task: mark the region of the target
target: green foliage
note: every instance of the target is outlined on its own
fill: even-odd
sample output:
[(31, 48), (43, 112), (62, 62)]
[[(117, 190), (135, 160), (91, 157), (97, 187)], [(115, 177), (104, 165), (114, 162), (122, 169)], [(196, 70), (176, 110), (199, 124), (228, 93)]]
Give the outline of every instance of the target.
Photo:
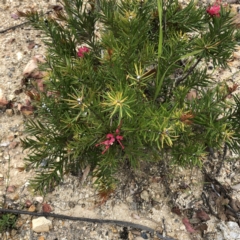
[(212, 76), (207, 70), (206, 63), (211, 61), (215, 67), (227, 67), (227, 61), (230, 57), (235, 46), (232, 18), (227, 8), (221, 7), (220, 16), (211, 16), (206, 11), (206, 7), (199, 7), (192, 1), (184, 8), (175, 0), (162, 1), (150, 0), (141, 1), (137, 0), (118, 1), (108, 0), (86, 2), (81, 0), (63, 0), (63, 10), (57, 10), (47, 16), (34, 12), (29, 12), (25, 15), (35, 27), (45, 34), (44, 42), (47, 47), (46, 63), (40, 67), (49, 73), (44, 79), (45, 89), (39, 92), (40, 98), (33, 103), (37, 108), (37, 118), (26, 122), (26, 129), (29, 135), (23, 142), (23, 146), (32, 150), (26, 162), (40, 172), (33, 181), (36, 190), (47, 191), (60, 182), (64, 174), (78, 172), (90, 164), (100, 190), (111, 192), (117, 184), (113, 176), (126, 160), (133, 167), (138, 167), (141, 161), (161, 161), (161, 157), (166, 153), (171, 154), (171, 163), (183, 166), (202, 165), (208, 148), (219, 148), (225, 143), (232, 151), (238, 151), (240, 137), (239, 132), (239, 107), (240, 100), (237, 96), (229, 98), (236, 89), (224, 83), (218, 84), (212, 82)]
[(11, 214), (1, 214), (0, 217), (0, 233), (4, 233), (2, 232), (6, 231), (15, 227), (15, 224), (17, 220), (17, 215)]

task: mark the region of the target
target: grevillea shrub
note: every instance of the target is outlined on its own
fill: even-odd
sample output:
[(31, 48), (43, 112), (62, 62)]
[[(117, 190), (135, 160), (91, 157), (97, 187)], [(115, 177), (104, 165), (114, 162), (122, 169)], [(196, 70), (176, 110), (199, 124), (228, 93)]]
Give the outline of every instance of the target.
[[(46, 191), (60, 182), (64, 174), (81, 171), (89, 165), (101, 191), (112, 191), (116, 185), (114, 175), (126, 161), (133, 168), (137, 168), (141, 162), (153, 162), (162, 161), (164, 154), (170, 156), (169, 163), (184, 166), (201, 166), (209, 148), (218, 149), (224, 145), (233, 151), (238, 152), (240, 136), (239, 113), (239, 97), (234, 94), (238, 87), (235, 83), (231, 85), (224, 81), (217, 84), (212, 78), (212, 72), (207, 70), (207, 63), (211, 62), (214, 68), (228, 68), (227, 62), (235, 48), (234, 27), (229, 7), (218, 2), (210, 6), (199, 6), (192, 1), (184, 7), (176, 0), (126, 0), (122, 1), (106, 0), (97, 1), (63, 0), (63, 6), (54, 6), (51, 13), (46, 14), (31, 10), (20, 14), (28, 19), (35, 28), (41, 30), (47, 50), (45, 63), (40, 66), (45, 73), (41, 89), (35, 88), (31, 103), (36, 109), (36, 118), (26, 121), (26, 130), (29, 135), (23, 141), (24, 148), (31, 150), (26, 162), (38, 172), (32, 182), (36, 189)], [(36, 85), (34, 81), (26, 87), (32, 91)]]

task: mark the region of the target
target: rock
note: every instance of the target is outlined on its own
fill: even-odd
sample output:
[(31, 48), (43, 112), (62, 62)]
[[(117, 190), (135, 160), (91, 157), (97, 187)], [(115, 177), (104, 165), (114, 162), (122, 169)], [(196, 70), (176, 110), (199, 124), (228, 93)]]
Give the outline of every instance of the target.
[(136, 230), (132, 230), (131, 232), (133, 235), (140, 236), (141, 234), (141, 232)]
[(50, 205), (46, 203), (45, 202), (42, 206), (42, 210), (43, 212), (47, 212), (48, 213), (52, 211), (52, 209)]
[(8, 103), (8, 101), (7, 101), (5, 96), (3, 92), (4, 92), (0, 87), (0, 108), (4, 109)]
[(24, 163), (19, 163), (19, 164), (14, 166), (14, 168), (18, 170), (18, 172), (23, 172), (25, 170), (25, 166)]
[(0, 142), (0, 147), (6, 147), (11, 143), (7, 142), (2, 142), (1, 144)]
[(147, 232), (142, 232), (141, 234), (141, 238), (144, 239), (149, 239), (146, 233)]
[(230, 187), (233, 188), (231, 189), (238, 191), (240, 190), (240, 183), (237, 184)]
[(30, 221), (32, 217), (32, 216), (24, 214), (20, 214), (22, 220), (23, 219), (26, 223), (26, 221)]
[(13, 201), (17, 201), (19, 198), (19, 194), (18, 193), (16, 194), (11, 198)]
[(32, 59), (28, 62), (23, 71), (23, 73), (24, 77), (28, 77), (34, 70), (38, 68), (37, 61), (35, 58), (33, 59)]
[(11, 109), (6, 109), (6, 113), (8, 117), (12, 117), (13, 115), (13, 110)]
[(30, 182), (26, 181), (23, 186), (26, 188), (30, 185)]
[(9, 186), (7, 189), (8, 194), (9, 193), (11, 193), (15, 192), (16, 188), (15, 186)]
[(41, 236), (37, 239), (40, 240), (45, 240), (44, 236)]
[(137, 219), (139, 220), (140, 218), (140, 216), (134, 213), (132, 213), (131, 216), (132, 218)]
[(131, 203), (133, 202), (133, 196), (131, 195), (126, 197), (126, 202)]
[(19, 62), (23, 57), (23, 54), (21, 52), (17, 52), (16, 56), (17, 54), (17, 58)]
[(24, 222), (21, 218), (18, 218), (15, 225), (17, 229), (18, 228), (23, 227), (21, 226), (25, 223)]
[(10, 101), (14, 101), (16, 97), (15, 96), (14, 94), (10, 94), (9, 96), (8, 94), (8, 100)]
[(33, 205), (31, 205), (28, 210), (30, 212), (34, 212), (36, 209), (37, 208)]
[(48, 232), (52, 226), (52, 221), (49, 220), (44, 217), (38, 217), (40, 218), (33, 219), (32, 222), (32, 229), (33, 231), (38, 233), (43, 232)]
[(8, 161), (10, 158), (9, 154), (7, 154), (3, 156), (4, 160)]
[(35, 56), (28, 62), (23, 71), (23, 72), (24, 77), (29, 77), (34, 71), (35, 70), (38, 68), (38, 63), (44, 63), (45, 61), (44, 56), (42, 55), (37, 55)]
[(111, 227), (112, 233), (116, 234), (117, 232), (118, 234), (118, 231), (116, 227), (112, 226)]
[(138, 235), (135, 239), (134, 237), (134, 240), (143, 240), (145, 239), (139, 236)]
[(220, 230), (221, 230), (223, 237), (218, 239), (219, 240), (227, 240), (240, 239), (240, 229), (237, 223), (236, 222), (232, 222), (230, 221), (225, 224), (224, 222), (221, 222), (217, 225)]
[(42, 203), (43, 201), (43, 197), (39, 196), (38, 196), (33, 199), (39, 203)]
[(133, 234), (132, 234), (130, 230), (128, 233), (128, 240), (134, 240)]
[(29, 200), (26, 200), (25, 202), (25, 206), (29, 208), (32, 204), (33, 203)]
[(10, 239), (10, 233), (6, 231), (3, 236), (4, 236), (3, 239), (3, 240), (7, 240)]
[(2, 88), (0, 88), (0, 99), (4, 99), (3, 98), (5, 99), (4, 92)]
[(148, 191), (144, 190), (143, 190), (140, 195), (140, 196), (144, 201), (149, 202), (149, 195)]
[(13, 237), (17, 234), (17, 230), (13, 229), (12, 228), (10, 235), (11, 233), (11, 237)]

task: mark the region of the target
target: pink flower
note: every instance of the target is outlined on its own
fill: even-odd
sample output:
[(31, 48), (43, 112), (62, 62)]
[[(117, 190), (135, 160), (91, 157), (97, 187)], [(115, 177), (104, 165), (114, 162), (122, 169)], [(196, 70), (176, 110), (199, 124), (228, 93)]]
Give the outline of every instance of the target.
[(122, 149), (124, 149), (124, 147), (122, 143), (121, 144), (121, 140), (123, 140), (123, 136), (119, 136), (121, 135), (117, 136), (116, 137), (117, 142), (121, 145)]
[(106, 135), (106, 138), (109, 139), (114, 138), (114, 135), (110, 133)]
[(211, 16), (213, 16), (220, 17), (220, 13), (221, 7), (218, 3), (217, 1), (213, 6), (209, 6), (206, 11), (207, 11), (207, 13)]
[(87, 53), (91, 50), (87, 47), (84, 46), (79, 48), (77, 53), (78, 57), (83, 58), (85, 53)]
[(118, 135), (120, 134), (120, 131), (118, 127), (116, 131), (116, 136), (115, 136), (111, 133), (107, 134), (106, 137), (107, 140), (106, 140), (95, 145), (96, 147), (100, 145), (105, 145), (105, 148), (103, 152), (101, 153), (104, 154), (106, 152), (115, 141), (116, 139), (117, 141), (120, 145), (122, 148), (123, 150), (124, 148), (124, 147), (122, 143), (120, 142), (123, 140), (123, 136)]

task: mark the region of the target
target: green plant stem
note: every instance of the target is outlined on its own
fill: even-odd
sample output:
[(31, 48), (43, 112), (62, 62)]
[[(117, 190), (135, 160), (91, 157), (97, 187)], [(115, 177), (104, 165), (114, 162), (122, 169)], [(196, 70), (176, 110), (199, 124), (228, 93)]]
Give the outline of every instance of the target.
[(162, 4), (162, 0), (158, 0), (158, 8), (159, 24), (159, 36), (158, 51), (158, 60), (160, 60), (162, 54), (163, 38), (162, 20), (162, 12), (163, 8)]
[(159, 35), (158, 52), (158, 63), (157, 80), (157, 87), (158, 91), (155, 94), (155, 100), (158, 94), (161, 90), (162, 85), (163, 81), (163, 79), (165, 78), (161, 77), (160, 65), (160, 61), (162, 53), (163, 40), (163, 36), (162, 19), (162, 10), (163, 12), (162, 0), (157, 0), (158, 7), (159, 25)]

